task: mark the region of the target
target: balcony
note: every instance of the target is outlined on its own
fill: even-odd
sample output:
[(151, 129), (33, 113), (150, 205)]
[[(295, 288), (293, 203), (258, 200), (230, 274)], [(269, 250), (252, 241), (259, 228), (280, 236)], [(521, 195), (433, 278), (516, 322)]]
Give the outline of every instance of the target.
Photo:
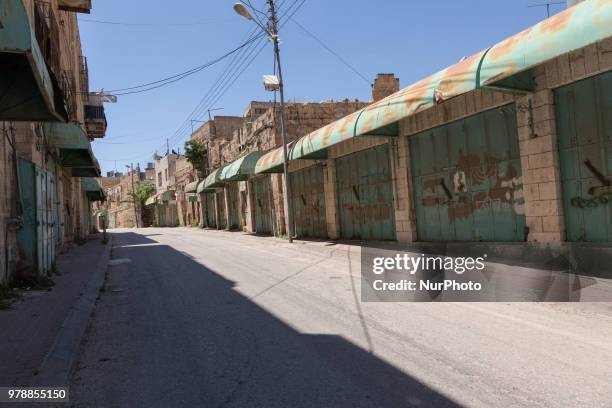
[(89, 14), (92, 8), (92, 4), (91, 0), (57, 0), (59, 10), (71, 12), (82, 13)]
[(87, 132), (89, 138), (103, 138), (106, 132), (107, 124), (104, 108), (101, 96), (91, 92), (87, 103), (85, 106), (85, 125)]

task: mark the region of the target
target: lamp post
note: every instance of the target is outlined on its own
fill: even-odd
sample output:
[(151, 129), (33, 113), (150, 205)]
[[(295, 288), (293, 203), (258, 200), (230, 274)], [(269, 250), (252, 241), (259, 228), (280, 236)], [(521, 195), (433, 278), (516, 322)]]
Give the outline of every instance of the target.
[[(286, 226), (289, 243), (293, 242), (294, 227), (293, 222), (293, 211), (290, 200), (291, 192), (291, 186), (288, 168), (288, 153), (285, 123), (284, 82), (283, 82), (278, 35), (278, 22), (275, 7), (274, 0), (267, 0), (269, 8), (269, 19), (267, 27), (263, 26), (258, 20), (253, 18), (247, 8), (248, 6), (241, 2), (236, 3), (234, 6), (236, 13), (247, 19), (253, 21), (267, 34), (274, 44), (274, 49), (276, 64), (278, 68), (278, 85), (280, 97), (280, 116), (281, 136), (283, 148), (283, 176), (284, 198), (284, 205)], [(253, 9), (255, 11), (264, 14), (254, 9)]]

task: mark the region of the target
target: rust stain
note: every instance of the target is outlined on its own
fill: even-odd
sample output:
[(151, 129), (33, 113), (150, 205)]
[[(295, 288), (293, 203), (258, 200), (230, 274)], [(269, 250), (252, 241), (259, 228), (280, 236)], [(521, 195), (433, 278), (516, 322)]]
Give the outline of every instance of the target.
[(548, 34), (553, 34), (565, 30), (568, 26), (572, 16), (576, 12), (577, 8), (576, 7), (572, 7), (560, 13), (551, 18), (545, 20), (539, 24), (541, 32)]
[(440, 178), (431, 178), (433, 179), (424, 180), (423, 183), (423, 189), (426, 190), (430, 190), (433, 192), (435, 192), (440, 183)]
[(531, 33), (533, 27), (531, 27), (513, 36), (506, 39), (499, 43), (490, 50), (488, 54), (492, 60), (498, 59), (510, 53)]
[(462, 61), (453, 65), (445, 70), (436, 91), (440, 93), (441, 99), (447, 99), (457, 95), (458, 91), (462, 91), (464, 84), (468, 81), (472, 81), (469, 83), (475, 83), (476, 71), (477, 65), (485, 51), (482, 51)]

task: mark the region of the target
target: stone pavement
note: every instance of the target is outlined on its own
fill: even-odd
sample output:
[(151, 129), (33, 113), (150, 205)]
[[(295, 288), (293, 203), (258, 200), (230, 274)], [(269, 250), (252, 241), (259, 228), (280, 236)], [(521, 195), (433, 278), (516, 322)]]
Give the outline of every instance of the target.
[(83, 246), (74, 246), (65, 253), (58, 256), (56, 262), (59, 276), (52, 276), (56, 284), (50, 291), (21, 291), (23, 297), (13, 304), (11, 309), (0, 311), (0, 360), (2, 368), (0, 372), (0, 386), (28, 386), (35, 381), (39, 368), (54, 344), (63, 324), (81, 297), (102, 258), (108, 256), (107, 245), (101, 244), (101, 235), (91, 236), (89, 241)]

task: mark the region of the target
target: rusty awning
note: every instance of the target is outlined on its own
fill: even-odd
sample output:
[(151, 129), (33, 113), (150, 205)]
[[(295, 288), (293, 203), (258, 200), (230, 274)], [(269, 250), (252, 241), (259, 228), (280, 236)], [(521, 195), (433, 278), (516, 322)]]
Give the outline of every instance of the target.
[(212, 189), (220, 187), (223, 187), (225, 183), (221, 178), (222, 171), (226, 167), (222, 167), (215, 170), (208, 175), (204, 181), (203, 189)]
[(357, 136), (395, 136), (399, 135), (398, 122), (444, 101), (480, 88), (502, 89), (509, 91), (528, 92), (532, 90), (530, 68), (563, 54), (588, 45), (612, 35), (612, 3), (608, 0), (587, 0), (528, 29), (458, 62), (387, 97), (311, 133), (299, 139), (290, 153), (290, 160), (325, 158), (327, 148), (333, 145)]
[(247, 154), (239, 158), (225, 167), (221, 173), (220, 179), (225, 182), (232, 181), (242, 181), (247, 179), (249, 175), (255, 174), (257, 162), (265, 153), (264, 151), (255, 151)]
[[(262, 155), (257, 161), (255, 167), (255, 174), (270, 173), (283, 173), (283, 145)], [(291, 154), (293, 147), (294, 149), (295, 142), (291, 142), (287, 144), (288, 157), (291, 161)]]
[(62, 106), (56, 106), (61, 100), (56, 93), (59, 89), (54, 84), (34, 34), (34, 30), (29, 21), (27, 11), (22, 0), (1, 0), (0, 5), (0, 88), (2, 95), (0, 99), (0, 120), (31, 121), (66, 121)]
[(197, 190), (198, 184), (201, 182), (197, 180), (186, 184), (185, 189), (184, 188), (185, 193), (195, 193)]
[(530, 69), (544, 62), (566, 53), (589, 45), (612, 35), (612, 3), (608, 0), (586, 0), (513, 36), (498, 43), (489, 49), (483, 57), (478, 74), (478, 87), (485, 87), (524, 91), (529, 91), (533, 90), (532, 77)]

